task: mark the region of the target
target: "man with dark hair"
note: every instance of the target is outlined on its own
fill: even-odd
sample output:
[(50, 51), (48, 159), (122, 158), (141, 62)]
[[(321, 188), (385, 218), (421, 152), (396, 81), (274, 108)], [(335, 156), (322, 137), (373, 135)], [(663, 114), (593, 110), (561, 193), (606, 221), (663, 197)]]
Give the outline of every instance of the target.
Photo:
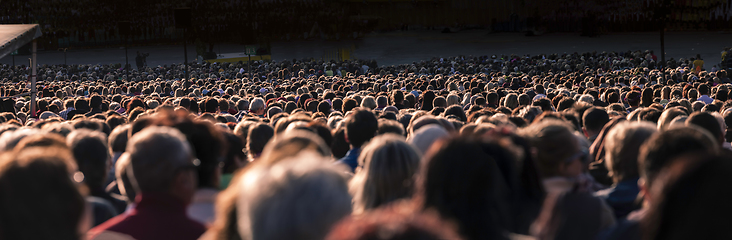
[(219, 101), (214, 98), (210, 98), (206, 100), (204, 106), (205, 108), (203, 112), (213, 113), (217, 113), (219, 108)]
[(94, 221), (95, 225), (100, 224), (117, 214), (125, 211), (126, 203), (111, 196), (105, 190), (107, 179), (107, 175), (111, 166), (110, 165), (111, 157), (108, 151), (106, 136), (101, 132), (83, 129), (72, 132), (67, 139), (67, 144), (70, 148), (80, 170), (85, 175), (85, 182), (89, 190), (90, 195), (97, 198), (93, 201), (100, 201), (111, 205), (114, 209), (114, 215), (108, 216), (97, 209), (94, 209)]
[(688, 126), (692, 125), (698, 127), (707, 131), (713, 137), (715, 141), (717, 141), (720, 148), (725, 141), (723, 132), (721, 127), (718, 121), (714, 116), (707, 112), (695, 112), (690, 115), (687, 119), (685, 123)]
[(486, 96), (488, 105), (487, 107), (494, 108), (498, 108), (499, 96), (496, 92), (489, 92)]
[(98, 95), (95, 95), (90, 98), (90, 104), (91, 110), (87, 113), (85, 115), (86, 117), (90, 117), (93, 116), (98, 113), (102, 113), (103, 111), (101, 110), (102, 106), (102, 97)]
[(228, 114), (229, 112), (229, 103), (227, 99), (223, 99), (223, 98), (218, 100), (219, 108), (220, 115), (221, 114)]
[(606, 111), (601, 108), (597, 107), (593, 107), (586, 110), (585, 111), (582, 117), (582, 121), (584, 125), (582, 129), (584, 134), (588, 139), (590, 143), (593, 143), (598, 136), (601, 131), (606, 123), (609, 122), (609, 116)]
[(346, 98), (342, 106), (342, 111), (344, 114), (356, 107), (358, 106), (358, 102), (355, 99), (351, 98)]
[(202, 223), (209, 224), (213, 222), (214, 216), (213, 202), (217, 195), (220, 181), (221, 167), (228, 145), (222, 132), (207, 121), (198, 121), (185, 118), (180, 120), (172, 126), (184, 134), (193, 150), (194, 155), (197, 159), (197, 179), (198, 186), (190, 206), (188, 208), (188, 216)]
[(394, 90), (391, 95), (392, 102), (393, 106), (397, 107), (399, 109), (404, 109), (407, 107), (403, 104), (404, 98), (404, 93), (400, 90)]
[(361, 150), (361, 146), (373, 138), (377, 132), (378, 128), (378, 121), (374, 114), (367, 109), (361, 108), (355, 108), (351, 114), (346, 117), (345, 122), (345, 128), (346, 141), (350, 144), (351, 148), (346, 155), (337, 162), (348, 165), (353, 173), (358, 166), (358, 158)]
[(74, 102), (74, 107), (75, 109), (67, 113), (67, 120), (72, 120), (75, 115), (80, 114), (82, 115), (88, 112), (89, 112), (89, 101), (83, 97), (78, 97)]
[(180, 99), (179, 106), (184, 107), (182, 108), (188, 109), (190, 108), (191, 102), (190, 98), (184, 97)]
[(598, 238), (601, 239), (641, 239), (641, 233), (640, 222), (646, 215), (645, 213), (650, 206), (652, 198), (661, 196), (653, 196), (655, 192), (651, 191), (654, 181), (661, 171), (661, 170), (670, 166), (677, 161), (689, 161), (684, 156), (704, 154), (717, 154), (719, 151), (719, 146), (709, 133), (697, 127), (691, 126), (671, 128), (665, 131), (660, 131), (649, 138), (645, 143), (641, 145), (638, 161), (640, 177), (639, 184), (644, 203), (643, 208), (635, 212), (629, 214), (626, 221), (621, 222)]
[(317, 108), (318, 110), (318, 112), (322, 112), (323, 113), (327, 116), (331, 111), (331, 107), (330, 103), (324, 100), (319, 103)]
[(700, 95), (697, 99), (699, 101), (701, 101), (705, 103), (706, 104), (710, 104), (715, 100), (710, 97), (709, 98), (710, 91), (709, 86), (706, 84), (702, 84), (698, 86), (698, 91)]
[(59, 116), (63, 118), (64, 120), (68, 120), (68, 113), (76, 109), (74, 107), (74, 103), (75, 103), (73, 99), (69, 99), (64, 102), (65, 110), (61, 111), (59, 114)]
[(249, 127), (246, 142), (246, 148), (249, 160), (249, 161), (253, 161), (257, 159), (261, 154), (269, 140), (273, 138), (274, 134), (274, 129), (269, 125), (265, 123), (256, 123)]
[(196, 167), (190, 144), (186, 141), (186, 137), (177, 130), (169, 127), (148, 127), (132, 136), (129, 141), (126, 154), (130, 161), (129, 168), (134, 178), (134, 184), (135, 190), (138, 194), (135, 208), (126, 214), (120, 215), (88, 231), (88, 239), (132, 239), (143, 240), (166, 239), (194, 240), (199, 238), (206, 230), (205, 226), (189, 218), (186, 213), (186, 207), (190, 204), (195, 192), (196, 174)]

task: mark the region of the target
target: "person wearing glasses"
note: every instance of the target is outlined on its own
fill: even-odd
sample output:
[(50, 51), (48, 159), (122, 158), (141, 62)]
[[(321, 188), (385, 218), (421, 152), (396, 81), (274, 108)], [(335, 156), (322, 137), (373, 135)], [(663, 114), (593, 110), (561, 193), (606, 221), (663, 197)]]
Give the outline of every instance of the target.
[(196, 190), (197, 175), (195, 161), (190, 146), (181, 132), (173, 128), (167, 127), (148, 127), (130, 137), (126, 154), (130, 161), (130, 169), (134, 178), (133, 184), (138, 195), (135, 202), (135, 208), (127, 213), (116, 217), (88, 231), (88, 239), (134, 239), (138, 240), (153, 239), (198, 239), (206, 230), (204, 225), (188, 217), (185, 209), (191, 202)]

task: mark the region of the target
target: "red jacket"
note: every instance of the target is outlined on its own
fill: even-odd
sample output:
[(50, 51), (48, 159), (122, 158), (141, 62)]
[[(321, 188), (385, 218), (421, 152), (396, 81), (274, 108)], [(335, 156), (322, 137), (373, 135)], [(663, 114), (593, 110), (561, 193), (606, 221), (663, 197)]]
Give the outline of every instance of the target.
[(185, 203), (176, 198), (167, 194), (151, 193), (144, 193), (136, 199), (136, 207), (127, 213), (115, 217), (92, 229), (88, 233), (88, 239), (94, 239), (101, 234), (107, 231), (127, 235), (137, 240), (157, 240), (161, 239), (192, 240), (198, 239), (206, 230), (205, 226), (191, 219), (187, 216)]

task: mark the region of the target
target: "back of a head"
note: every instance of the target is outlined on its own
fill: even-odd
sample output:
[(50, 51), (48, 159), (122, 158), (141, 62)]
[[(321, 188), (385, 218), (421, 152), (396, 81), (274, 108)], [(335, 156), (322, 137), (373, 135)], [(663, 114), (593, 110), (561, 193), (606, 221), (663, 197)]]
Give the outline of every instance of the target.
[(250, 104), (249, 109), (252, 112), (256, 112), (264, 109), (265, 105), (265, 103), (264, 99), (260, 98), (254, 98)]
[(90, 106), (93, 108), (100, 108), (102, 103), (102, 99), (101, 96), (97, 95), (95, 95), (90, 98)]
[(128, 141), (129, 131), (132, 125), (125, 125), (117, 127), (113, 130), (109, 136), (108, 140), (108, 144), (112, 153), (121, 153), (125, 152), (126, 146)]
[(454, 227), (435, 214), (418, 212), (408, 209), (404, 209), (411, 207), (406, 204), (397, 204), (396, 206), (378, 209), (358, 216), (350, 217), (336, 225), (326, 239), (329, 240), (443, 240), (447, 239), (452, 240), (458, 240), (462, 239), (457, 233)]
[(345, 131), (348, 141), (352, 146), (357, 148), (370, 140), (376, 133), (378, 129), (378, 121), (374, 114), (368, 110), (363, 108), (354, 110), (354, 112), (347, 116), (345, 121), (346, 131)]
[(655, 134), (642, 145), (638, 158), (640, 175), (649, 187), (652, 182), (660, 171), (665, 167), (670, 165), (674, 159), (687, 154), (715, 154), (719, 152), (719, 145), (708, 132), (697, 127), (687, 126), (683, 127), (675, 127)]
[(663, 111), (663, 112), (659, 118), (658, 125), (658, 129), (661, 130), (665, 130), (670, 126), (672, 121), (678, 116), (687, 115), (687, 113), (680, 107), (673, 107), (675, 108), (670, 108)]
[(599, 198), (594, 197), (590, 194), (585, 192), (570, 192), (566, 193), (552, 193), (547, 196), (541, 213), (532, 227), (532, 234), (538, 239), (593, 239), (604, 229), (608, 227), (601, 216), (603, 201)]
[(274, 129), (267, 124), (263, 123), (258, 123), (249, 127), (249, 132), (247, 136), (246, 147), (247, 151), (251, 158), (257, 157), (263, 152), (264, 148), (269, 141), (274, 135)]
[(82, 239), (83, 232), (79, 232), (82, 217), (85, 210), (86, 204), (82, 195), (77, 188), (77, 183), (83, 181), (82, 173), (74, 174), (76, 168), (73, 158), (67, 149), (39, 147), (33, 147), (14, 153), (0, 156), (0, 190), (4, 197), (0, 197), (0, 239), (52, 239), (73, 240)]
[(597, 107), (592, 107), (594, 108), (587, 109), (584, 113), (582, 117), (582, 121), (586, 130), (589, 131), (597, 132), (599, 133), (607, 122), (609, 122), (609, 116), (605, 110), (601, 108)]
[[(190, 166), (192, 158), (190, 146), (187, 142), (185, 136), (176, 129), (168, 127), (148, 127), (132, 136), (128, 143), (127, 149), (130, 159), (130, 163), (138, 192), (168, 192), (176, 173), (180, 168)], [(159, 151), (164, 148), (167, 151)]]
[(447, 106), (447, 102), (445, 98), (441, 96), (437, 97), (433, 100), (433, 106), (436, 107), (441, 107), (446, 108)]
[(363, 108), (374, 109), (377, 107), (376, 100), (371, 96), (367, 96), (362, 99), (361, 104), (360, 106)]
[(545, 119), (537, 123), (532, 124), (521, 131), (521, 135), (528, 139), (532, 146), (537, 149), (537, 160), (542, 176), (546, 178), (560, 175), (559, 170), (561, 164), (563, 164), (580, 151), (577, 139), (573, 133), (569, 124), (561, 120)]
[(200, 165), (197, 166), (198, 178), (198, 187), (202, 188), (204, 187), (217, 188), (219, 183), (216, 172), (220, 166), (228, 146), (221, 129), (216, 127), (208, 121), (200, 121), (188, 119), (184, 119), (172, 125), (185, 135), (187, 141), (190, 145), (195, 156), (199, 161)]
[(363, 148), (359, 156), (359, 161), (364, 168), (358, 171), (351, 182), (351, 189), (354, 196), (354, 207), (356, 212), (363, 212), (369, 209), (373, 209), (398, 199), (411, 196), (413, 189), (413, 178), (419, 166), (420, 161), (420, 157), (416, 150), (404, 140), (403, 136), (391, 134), (381, 135), (376, 137)]
[(386, 107), (388, 105), (388, 101), (387, 97), (383, 96), (378, 96), (376, 99), (377, 106), (381, 108)]
[(283, 160), (270, 166), (261, 165), (250, 169), (242, 176), (236, 201), (237, 219), (238, 230), (243, 239), (275, 240), (280, 239), (323, 239), (328, 233), (332, 226), (346, 216), (351, 215), (351, 199), (346, 186), (345, 170), (324, 159), (317, 154), (305, 151), (293, 158)]
[(500, 206), (496, 190), (500, 186), (499, 181), (500, 171), (497, 164), (498, 161), (514, 162), (514, 156), (501, 146), (495, 143), (483, 142), (477, 139), (463, 137), (448, 140), (438, 147), (433, 147), (430, 153), (426, 155), (426, 162), (422, 167), (419, 187), (422, 201), (422, 208), (435, 210), (443, 217), (456, 222), (460, 230), (460, 234), (469, 239), (498, 239), (504, 228), (503, 223), (495, 222), (498, 213), (509, 206)]
[(262, 152), (261, 156), (258, 160), (259, 164), (272, 165), (284, 159), (293, 157), (304, 151), (311, 151), (320, 154), (324, 157), (330, 156), (331, 152), (329, 147), (321, 137), (311, 131), (295, 129), (275, 137), (267, 144)]
[(36, 129), (23, 128), (11, 131), (7, 131), (3, 132), (0, 136), (0, 151), (9, 151), (13, 149), (23, 138), (40, 133), (40, 131)]
[(85, 175), (87, 184), (93, 188), (101, 188), (106, 181), (107, 166), (110, 156), (107, 144), (106, 136), (101, 132), (84, 129), (78, 129), (71, 133), (67, 138), (67, 143), (72, 152), (80, 171)]
[(390, 133), (405, 136), (405, 132), (404, 128), (402, 124), (394, 120), (385, 119), (381, 118), (382, 119), (378, 119), (378, 127), (377, 134), (381, 135), (382, 134)]
[(724, 136), (718, 121), (712, 114), (705, 112), (695, 112), (689, 116), (686, 121), (686, 125), (693, 125), (697, 127), (701, 128), (705, 130), (713, 136), (715, 140), (719, 142), (720, 144), (724, 142)]
[(605, 137), (604, 143), (605, 153), (605, 162), (609, 172), (618, 182), (624, 180), (638, 178), (638, 154), (640, 150), (640, 146), (648, 140), (651, 136), (657, 132), (655, 125), (647, 122), (635, 122), (625, 121), (614, 126)]
[(732, 159), (728, 156), (720, 156), (718, 157), (706, 157), (685, 162), (679, 162), (665, 169), (663, 177), (659, 177), (659, 181), (664, 181), (665, 185), (653, 190), (659, 193), (659, 197), (655, 198), (648, 213), (644, 219), (644, 239), (731, 239), (732, 235), (726, 228), (732, 223), (729, 217), (732, 212), (732, 208), (727, 200), (732, 193), (732, 189), (723, 186), (729, 186), (732, 182), (729, 177), (732, 172)]

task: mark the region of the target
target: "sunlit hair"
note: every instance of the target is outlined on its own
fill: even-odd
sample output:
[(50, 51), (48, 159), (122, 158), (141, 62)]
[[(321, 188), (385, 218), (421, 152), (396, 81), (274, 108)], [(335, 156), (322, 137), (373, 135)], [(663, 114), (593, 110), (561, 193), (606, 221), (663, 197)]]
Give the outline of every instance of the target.
[(395, 134), (386, 134), (374, 138), (363, 148), (359, 156), (359, 165), (364, 167), (358, 170), (350, 183), (350, 190), (354, 197), (354, 213), (361, 213), (378, 207), (398, 199), (408, 197), (413, 193), (414, 175), (418, 169), (420, 161), (420, 157), (413, 147), (404, 141), (403, 137)]
[(85, 209), (85, 201), (77, 183), (83, 181), (83, 175), (76, 172), (76, 165), (71, 154), (68, 149), (55, 147), (30, 147), (19, 151), (0, 155), (0, 191), (3, 195), (0, 200), (0, 239), (52, 239), (73, 240), (82, 239), (84, 229), (82, 221)]
[(613, 127), (605, 138), (605, 163), (611, 176), (619, 182), (623, 180), (630, 179), (638, 177), (638, 162), (637, 160), (641, 145), (655, 133), (657, 132), (655, 125), (651, 123), (642, 121), (636, 122), (625, 121), (620, 123)]
[(316, 134), (312, 132), (304, 130), (292, 130), (278, 136), (277, 136), (266, 145), (260, 157), (257, 161), (263, 164), (273, 164), (283, 159), (295, 156), (302, 151), (312, 151), (317, 153), (324, 157), (330, 157), (330, 149), (322, 139)]
[(130, 139), (127, 146), (127, 151), (125, 154), (129, 155), (133, 178), (133, 184), (138, 192), (162, 192), (168, 190), (176, 173), (180, 168), (192, 164), (191, 148), (183, 134), (176, 129), (168, 127), (148, 127), (133, 135)]
[(327, 234), (333, 225), (351, 213), (351, 198), (347, 190), (345, 173), (347, 170), (322, 158), (320, 153), (315, 153), (311, 151), (303, 151), (296, 156), (278, 162), (270, 166), (261, 165), (248, 170), (241, 178), (239, 183), (236, 204), (238, 231), (243, 239), (273, 240), (280, 239), (323, 239)]

